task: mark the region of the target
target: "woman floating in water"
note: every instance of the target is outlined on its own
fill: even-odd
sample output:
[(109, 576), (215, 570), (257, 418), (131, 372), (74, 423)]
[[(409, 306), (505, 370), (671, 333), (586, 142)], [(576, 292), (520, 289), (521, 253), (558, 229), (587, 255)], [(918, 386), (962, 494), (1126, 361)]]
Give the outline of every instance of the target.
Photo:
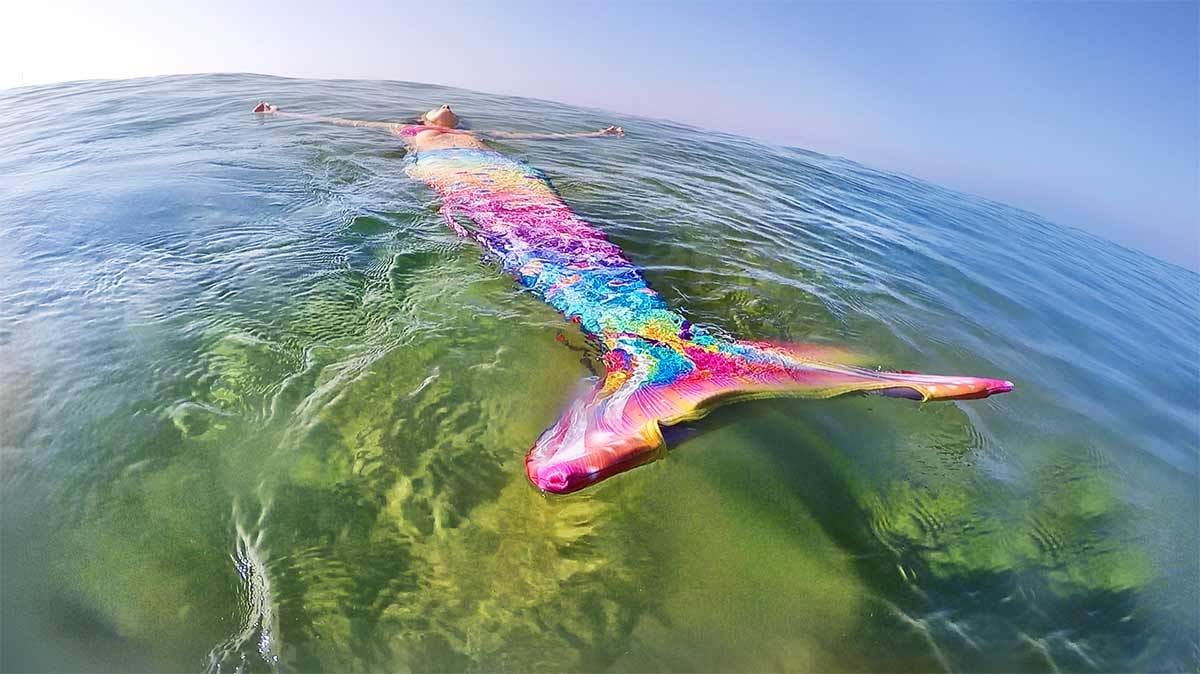
[(538, 169), (489, 148), (481, 138), (552, 139), (625, 135), (620, 126), (579, 134), (524, 134), (459, 130), (457, 117), (447, 104), (426, 113), (416, 125), (362, 121), (285, 112), (261, 102), (253, 112), (385, 130), (403, 139), (412, 150), (406, 159), (406, 173), (430, 186), (441, 196), (443, 217), (458, 234), (474, 239), (515, 279), (578, 325), (604, 349), (605, 375), (536, 440), (526, 458), (527, 476), (541, 491), (570, 493), (657, 458), (665, 446), (660, 427), (699, 418), (718, 403), (754, 398), (783, 396), (827, 398), (857, 391), (918, 400), (965, 400), (1011, 391), (1014, 384), (1005, 380), (878, 371), (857, 366), (854, 354), (829, 346), (731, 340), (718, 337), (668, 308), (663, 298), (648, 286), (640, 272), (606, 236), (572, 212)]

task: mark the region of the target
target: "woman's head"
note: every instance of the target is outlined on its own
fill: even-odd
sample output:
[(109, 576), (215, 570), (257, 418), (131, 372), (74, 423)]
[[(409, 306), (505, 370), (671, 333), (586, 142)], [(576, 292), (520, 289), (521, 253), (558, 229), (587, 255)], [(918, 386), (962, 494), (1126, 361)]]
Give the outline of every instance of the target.
[(427, 112), (420, 118), (424, 124), (448, 128), (456, 128), (459, 123), (459, 119), (456, 114), (452, 111), (449, 105), (443, 105)]

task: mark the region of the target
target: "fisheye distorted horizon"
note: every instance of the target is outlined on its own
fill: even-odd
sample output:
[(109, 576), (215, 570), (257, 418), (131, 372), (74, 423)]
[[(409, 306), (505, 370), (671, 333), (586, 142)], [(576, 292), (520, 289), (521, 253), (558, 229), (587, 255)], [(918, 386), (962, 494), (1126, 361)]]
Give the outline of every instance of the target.
[(681, 122), (841, 156), (1016, 205), (1196, 271), (1198, 262), (1198, 7), (1197, 3), (788, 3), (583, 4), (572, 3), (457, 4), (416, 9), (368, 1), (349, 11), (317, 2), (212, 3), (200, 9), (129, 0), (98, 8), (80, 2), (17, 6), (0, 29), (0, 88), (72, 80), (203, 72), (254, 72), (297, 77), (405, 80), (540, 98)]

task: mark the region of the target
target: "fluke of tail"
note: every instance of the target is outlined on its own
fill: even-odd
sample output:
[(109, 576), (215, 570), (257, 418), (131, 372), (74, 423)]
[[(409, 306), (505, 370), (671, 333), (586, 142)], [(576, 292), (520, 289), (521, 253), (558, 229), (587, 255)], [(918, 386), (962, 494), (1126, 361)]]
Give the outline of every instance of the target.
[(705, 335), (664, 343), (633, 334), (615, 337), (616, 347), (604, 354), (606, 372), (591, 390), (575, 400), (554, 426), (543, 432), (526, 457), (527, 476), (542, 492), (569, 493), (658, 458), (665, 446), (660, 427), (697, 419), (719, 404), (749, 399), (771, 397), (827, 398), (857, 392), (920, 400), (971, 400), (1013, 390), (1013, 384), (1005, 380), (878, 371), (862, 367), (862, 359), (847, 351), (828, 346), (721, 340)]

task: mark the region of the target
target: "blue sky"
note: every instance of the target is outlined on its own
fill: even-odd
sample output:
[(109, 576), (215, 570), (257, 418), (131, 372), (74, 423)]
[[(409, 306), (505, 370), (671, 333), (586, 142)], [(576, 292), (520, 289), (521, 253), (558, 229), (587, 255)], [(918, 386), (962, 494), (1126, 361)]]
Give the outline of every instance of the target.
[(1195, 270), (1200, 266), (1200, 149), (1200, 56), (1197, 2), (958, 3), (583, 3), (579, 2), (425, 3), (366, 2), (344, 7), (325, 2), (213, 2), (199, 9), (141, 0), (118, 0), (98, 6), (67, 0), (42, 7), (22, 2), (0, 29), (0, 87), (74, 79), (213, 71), (260, 72), (301, 77), (377, 78), (429, 82), (549, 99), (689, 123), (844, 156), (1033, 210), (1056, 222), (1076, 226)]

